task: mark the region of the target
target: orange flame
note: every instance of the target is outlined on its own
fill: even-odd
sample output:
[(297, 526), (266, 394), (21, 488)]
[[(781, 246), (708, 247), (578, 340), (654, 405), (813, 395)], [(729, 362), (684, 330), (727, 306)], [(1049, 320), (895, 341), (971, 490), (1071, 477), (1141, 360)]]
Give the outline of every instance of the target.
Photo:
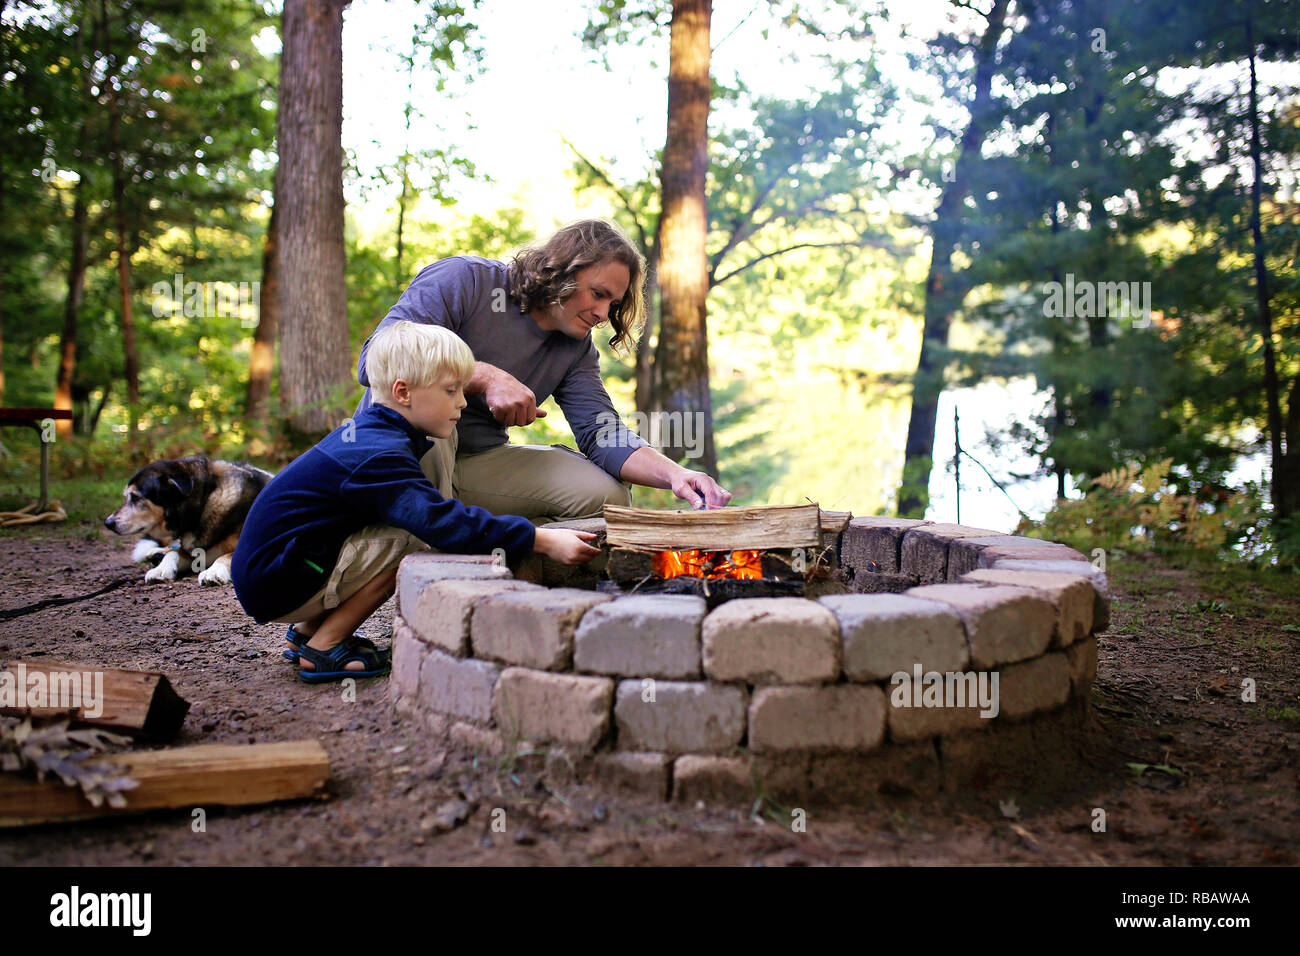
[(654, 574), (661, 578), (689, 576), (711, 579), (761, 579), (761, 550), (713, 551), (687, 550), (683, 551), (659, 551), (653, 557)]

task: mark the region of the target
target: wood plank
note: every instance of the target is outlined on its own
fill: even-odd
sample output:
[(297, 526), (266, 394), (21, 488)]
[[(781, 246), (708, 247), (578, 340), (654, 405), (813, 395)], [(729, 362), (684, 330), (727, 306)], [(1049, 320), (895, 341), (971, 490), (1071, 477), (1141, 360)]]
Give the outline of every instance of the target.
[(250, 745), (207, 745), (97, 757), (87, 763), (112, 763), (141, 785), (125, 793), (126, 808), (93, 807), (79, 789), (67, 787), (57, 780), (38, 781), (12, 773), (0, 774), (0, 828), (33, 824), (118, 816), (149, 810), (260, 804), (321, 795), (330, 776), (329, 757), (317, 739)]
[[(94, 694), (95, 700), (85, 699), (73, 713), (73, 723), (97, 726), (160, 739), (170, 739), (178, 733), (191, 705), (179, 696), (162, 673), (105, 668), (95, 665), (46, 661), (20, 660), (7, 663), (0, 671), (0, 681), (6, 673), (15, 680), (20, 702), (24, 699), (29, 675), (41, 674), (49, 687), (51, 675), (55, 675), (55, 684), (68, 688), (75, 685), (83, 693)], [(0, 698), (0, 715), (45, 717), (68, 713), (69, 707), (2, 706), (4, 701)]]
[(759, 550), (821, 547), (821, 525), (818, 505), (739, 507), (692, 511), (671, 511), (629, 508), (607, 504), (603, 507), (609, 546), (646, 550)]

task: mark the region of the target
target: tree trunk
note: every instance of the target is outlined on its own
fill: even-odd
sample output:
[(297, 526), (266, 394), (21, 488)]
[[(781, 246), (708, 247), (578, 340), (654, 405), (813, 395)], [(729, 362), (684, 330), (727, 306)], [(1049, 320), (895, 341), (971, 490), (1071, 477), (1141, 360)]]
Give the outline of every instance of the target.
[(114, 226), (116, 233), (117, 268), (119, 284), (120, 314), (123, 335), (124, 377), (127, 387), (128, 428), (127, 443), (133, 448), (137, 440), (139, 412), (139, 370), (136, 346), (131, 286), (130, 253), (125, 203), (126, 190), (120, 140), (120, 110), (113, 78), (116, 72), (117, 60), (109, 48), (112, 31), (105, 0), (101, 0), (96, 26), (100, 50), (104, 51), (108, 64), (105, 80), (100, 83), (101, 90), (107, 90), (109, 149), (112, 178), (112, 200)]
[(280, 158), (278, 187), (280, 272), (280, 391), (290, 430), (301, 436), (316, 436), (333, 428), (342, 412), (341, 399), (351, 382), (349, 329), (346, 308), (342, 128), (342, 12), (348, 0), (286, 0), (282, 20), (283, 43), (278, 128)]
[(413, 81), (415, 60), (419, 46), (418, 34), (412, 37), (412, 48), (410, 58), (407, 63), (408, 71), (408, 94), (404, 109), (404, 126), (403, 149), (400, 165), (401, 189), (398, 205), (398, 215), (396, 232), (394, 274), (396, 295), (400, 296), (407, 284), (402, 265), (404, 250), (404, 229), (410, 184), (409, 174), (410, 156), (410, 138), (411, 118), (414, 110), (413, 99)]
[[(667, 136), (661, 173), (662, 212), (659, 224), (659, 278), (661, 321), (655, 357), (652, 409), (682, 417), (680, 427), (663, 428), (671, 438), (686, 435), (686, 417), (701, 426), (704, 439), (700, 469), (717, 478), (707, 357), (706, 299), (708, 290), (706, 181), (707, 161), (707, 123), (710, 100), (710, 32), (711, 0), (675, 0), (671, 22)], [(664, 442), (664, 454), (676, 460), (688, 453), (683, 442)]]
[(265, 422), (274, 363), (275, 346), (278, 332), (279, 284), (278, 220), (279, 190), (277, 185), (264, 245), (262, 282), (260, 288), (258, 311), (258, 323), (255, 329), (250, 360), (250, 370), (245, 409), (246, 417), (250, 422)]
[[(1272, 471), (1272, 492), (1275, 521), (1286, 522), (1295, 511), (1299, 489), (1286, 487), (1291, 470), (1284, 461), (1282, 444), (1283, 428), (1272, 330), (1270, 299), (1261, 220), (1262, 173), (1260, 123), (1259, 119), (1253, 18), (1247, 16), (1246, 28), (1249, 51), (1249, 115), (1251, 138), (1250, 150), (1253, 169), (1250, 218), (1257, 303), (1264, 364), (1266, 400)], [(1297, 451), (1293, 446), (1287, 449), (1293, 456)]]
[[(79, 311), (84, 297), (84, 282), (87, 264), (88, 231), (87, 226), (86, 173), (84, 165), (78, 171), (79, 180), (75, 188), (71, 243), (72, 256), (68, 274), (67, 292), (59, 353), (60, 357), (55, 389), (54, 408), (72, 410), (72, 383), (76, 366)], [(57, 420), (56, 433), (65, 437), (72, 432), (73, 420)], [(84, 121), (80, 135), (80, 155), (84, 162), (86, 142)]]
[(931, 473), (938, 402), (948, 361), (947, 348), (952, 316), (965, 297), (963, 278), (952, 270), (951, 261), (963, 230), (963, 205), (971, 169), (978, 163), (986, 132), (985, 123), (998, 44), (1004, 25), (1009, 0), (995, 0), (977, 51), (974, 94), (970, 111), (970, 120), (962, 138), (953, 181), (947, 184), (940, 202), (932, 232), (932, 255), (926, 279), (923, 336), (914, 383), (902, 481), (899, 489), (897, 512), (899, 516), (922, 518), (929, 504), (928, 487)]
[[(3, 345), (4, 341), (3, 330), (5, 287), (5, 276), (3, 270), (0, 270), (0, 406), (4, 403), (5, 380), (3, 356)], [(0, 174), (0, 217), (5, 212), (4, 200), (4, 177)], [(3, 0), (0, 0), (0, 9), (3, 9)]]
[(635, 406), (642, 411), (648, 411), (653, 400), (653, 350), (654, 336), (659, 324), (658, 285), (658, 231), (656, 230), (646, 257), (645, 308), (645, 317), (636, 348), (635, 375)]

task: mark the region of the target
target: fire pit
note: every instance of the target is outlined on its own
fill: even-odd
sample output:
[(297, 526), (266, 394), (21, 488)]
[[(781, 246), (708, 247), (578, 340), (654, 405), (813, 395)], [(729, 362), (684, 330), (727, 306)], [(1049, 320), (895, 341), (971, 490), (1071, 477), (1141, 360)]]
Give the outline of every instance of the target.
[(1063, 545), (959, 525), (825, 512), (813, 506), (672, 513), (607, 507), (606, 517), (560, 524), (598, 533), (602, 556), (578, 568), (535, 557), (512, 571), (490, 557), (421, 553), (404, 559), (400, 571), (391, 691), (397, 711), (457, 745), (496, 752), (527, 742), (554, 755), (551, 769), (585, 781), (675, 799), (862, 800), (885, 794), (931, 795), (982, 786), (1048, 786), (1066, 782), (1082, 760), (1090, 718), (1088, 691), (1096, 671), (1096, 633), (1108, 625), (1107, 579), (1083, 555)]

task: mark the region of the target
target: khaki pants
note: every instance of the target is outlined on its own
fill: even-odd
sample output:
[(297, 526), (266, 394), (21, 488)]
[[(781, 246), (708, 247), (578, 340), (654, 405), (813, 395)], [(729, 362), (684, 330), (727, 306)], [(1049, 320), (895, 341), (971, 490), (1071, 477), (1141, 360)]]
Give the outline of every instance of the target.
[(497, 515), (515, 515), (530, 518), (536, 524), (600, 516), (605, 503), (627, 506), (632, 502), (631, 485), (614, 478), (577, 451), (562, 445), (503, 445), (480, 453), (458, 454), (456, 432), (448, 440), (439, 439), (421, 462), (423, 470), (444, 497), (455, 497), (465, 504), (481, 507)]

